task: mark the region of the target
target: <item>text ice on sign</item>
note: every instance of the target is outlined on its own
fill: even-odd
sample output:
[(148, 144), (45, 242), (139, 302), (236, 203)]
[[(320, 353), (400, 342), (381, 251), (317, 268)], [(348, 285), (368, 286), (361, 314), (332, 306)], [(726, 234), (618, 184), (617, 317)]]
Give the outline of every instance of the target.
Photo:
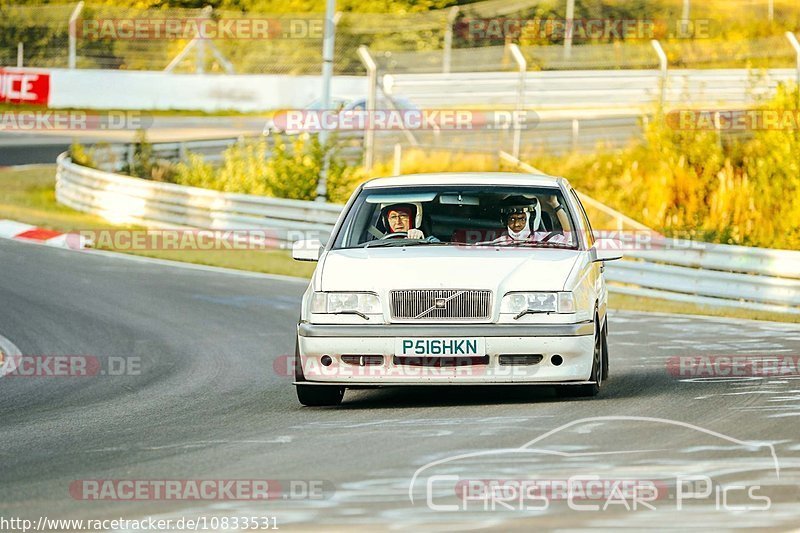
[(50, 88), (50, 75), (47, 73), (37, 73), (18, 70), (10, 70), (0, 68), (0, 103), (29, 104), (36, 104), (47, 105), (48, 103)]

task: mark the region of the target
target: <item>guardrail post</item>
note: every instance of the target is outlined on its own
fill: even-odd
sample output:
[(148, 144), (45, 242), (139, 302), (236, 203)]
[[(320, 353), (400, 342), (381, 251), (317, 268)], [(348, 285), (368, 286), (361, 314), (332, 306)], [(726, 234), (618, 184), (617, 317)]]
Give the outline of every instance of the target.
[(800, 44), (795, 34), (788, 30), (785, 34), (794, 50), (796, 55), (796, 81), (798, 85), (798, 90), (800, 90)]
[(578, 119), (572, 119), (572, 150), (577, 152), (580, 130), (580, 123)]
[(659, 59), (661, 76), (660, 89), (660, 105), (663, 109), (665, 102), (665, 95), (667, 87), (668, 73), (668, 62), (667, 57), (659, 41), (654, 38), (651, 43)]
[(514, 136), (513, 141), (512, 154), (515, 158), (519, 158), (521, 138), (521, 118), (524, 105), (526, 81), (527, 62), (521, 52), (517, 44), (509, 44), (510, 51), (519, 68), (519, 77), (517, 98), (516, 105), (516, 113), (514, 119)]
[(76, 69), (77, 43), (77, 21), (84, 6), (84, 1), (79, 1), (70, 17), (68, 25), (68, 68), (72, 69)]
[(126, 152), (126, 159), (128, 166), (128, 172), (133, 173), (135, 148), (133, 143), (130, 143), (125, 146), (127, 147)]
[(459, 6), (454, 6), (448, 10), (444, 39), (442, 70), (443, 73), (449, 73), (451, 68), (451, 58), (453, 34), (453, 26), (458, 15), (459, 11)]
[(361, 45), (357, 50), (359, 58), (366, 68), (368, 73), (368, 84), (367, 105), (366, 107), (368, 120), (364, 138), (364, 165), (366, 172), (371, 172), (373, 164), (374, 154), (374, 126), (372, 122), (377, 96), (377, 65), (371, 56), (366, 45)]
[(17, 67), (22, 69), (23, 65), (24, 51), (24, 46), (22, 42), (18, 42), (17, 49)]

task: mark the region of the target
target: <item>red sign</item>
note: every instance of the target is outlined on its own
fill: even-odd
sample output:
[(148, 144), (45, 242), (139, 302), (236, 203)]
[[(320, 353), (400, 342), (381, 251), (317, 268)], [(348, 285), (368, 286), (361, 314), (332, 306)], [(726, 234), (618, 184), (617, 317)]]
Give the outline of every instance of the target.
[(47, 105), (50, 91), (50, 76), (48, 73), (32, 72), (21, 70), (10, 70), (0, 68), (0, 103), (31, 104), (36, 104)]

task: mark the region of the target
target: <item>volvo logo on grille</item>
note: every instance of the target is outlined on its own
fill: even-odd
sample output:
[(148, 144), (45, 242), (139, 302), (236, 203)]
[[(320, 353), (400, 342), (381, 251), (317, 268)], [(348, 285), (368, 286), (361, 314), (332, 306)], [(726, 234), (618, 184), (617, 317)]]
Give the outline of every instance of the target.
[(438, 309), (442, 309), (446, 308), (447, 303), (447, 299), (443, 298), (436, 298), (435, 301), (435, 308)]

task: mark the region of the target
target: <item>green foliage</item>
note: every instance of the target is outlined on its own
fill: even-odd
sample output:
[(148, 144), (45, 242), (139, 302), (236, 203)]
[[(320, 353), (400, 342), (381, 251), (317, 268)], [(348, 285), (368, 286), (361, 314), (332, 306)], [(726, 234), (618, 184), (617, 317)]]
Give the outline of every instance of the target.
[(86, 147), (76, 141), (70, 146), (69, 155), (71, 160), (75, 163), (79, 165), (93, 168), (97, 168), (97, 165), (93, 158), (87, 151)]
[[(237, 143), (224, 152), (222, 165), (216, 169), (196, 154), (190, 154), (186, 162), (177, 164), (175, 183), (223, 191), (312, 201), (316, 196), (316, 189), (323, 164), (325, 151), (320, 144), (317, 136), (299, 135), (289, 145), (281, 136), (276, 137), (274, 147), (270, 150), (265, 138), (255, 141)], [(344, 202), (359, 180), (363, 179), (360, 170), (345, 163), (335, 148), (331, 148), (328, 187), (329, 202)], [(331, 145), (336, 146), (333, 139)]]
[[(749, 137), (724, 139), (714, 130), (678, 130), (660, 116), (646, 129), (646, 141), (621, 150), (600, 152), (596, 155), (572, 154), (567, 157), (542, 157), (534, 163), (547, 172), (569, 178), (573, 185), (593, 197), (667, 235), (734, 244), (795, 249), (800, 249), (800, 132), (795, 124), (782, 128), (755, 130)], [(760, 108), (797, 114), (800, 92), (797, 88), (781, 86), (776, 97)]]
[(123, 173), (140, 178), (163, 182), (174, 182), (175, 177), (174, 175), (175, 171), (174, 166), (170, 161), (156, 159), (152, 144), (147, 139), (145, 130), (141, 129), (137, 131), (133, 145), (133, 152), (121, 169)]

